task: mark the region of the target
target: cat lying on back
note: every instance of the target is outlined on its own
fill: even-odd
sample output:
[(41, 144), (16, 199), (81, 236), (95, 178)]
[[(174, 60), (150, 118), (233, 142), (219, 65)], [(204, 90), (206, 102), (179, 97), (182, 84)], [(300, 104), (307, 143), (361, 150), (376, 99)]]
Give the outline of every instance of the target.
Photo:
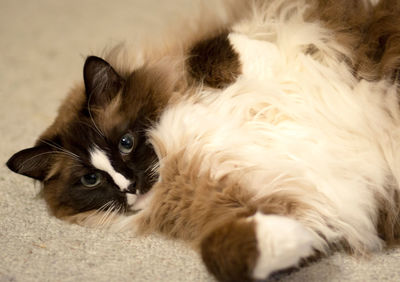
[[(84, 67), (84, 87), (76, 88), (63, 105), (55, 122), (39, 139), (35, 147), (16, 153), (7, 163), (11, 170), (42, 181), (44, 197), (54, 215), (72, 222), (94, 226), (106, 226), (115, 230), (132, 230), (138, 233), (157, 232), (187, 241), (200, 251), (207, 268), (221, 281), (264, 279), (274, 272), (290, 267), (339, 247), (358, 254), (381, 249), (387, 243), (396, 242), (399, 233), (400, 125), (399, 97), (397, 90), (400, 48), (395, 43), (399, 30), (390, 25), (383, 39), (375, 29), (384, 30), (383, 19), (398, 19), (399, 8), (391, 1), (383, 1), (375, 7), (364, 1), (303, 1), (273, 0), (253, 3), (252, 17), (233, 26), (232, 31), (201, 41), (191, 49), (185, 66), (164, 60), (152, 63), (128, 73), (97, 57), (88, 57)], [(204, 82), (204, 88), (195, 86)]]

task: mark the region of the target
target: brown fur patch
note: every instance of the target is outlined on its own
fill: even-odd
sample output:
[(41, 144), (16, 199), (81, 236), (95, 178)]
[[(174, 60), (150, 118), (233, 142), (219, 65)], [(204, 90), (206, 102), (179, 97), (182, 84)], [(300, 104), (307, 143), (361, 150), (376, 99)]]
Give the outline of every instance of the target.
[(311, 9), (308, 18), (312, 20), (318, 19), (322, 21), (325, 26), (334, 32), (334, 36), (339, 43), (348, 49), (353, 51), (352, 57), (342, 57), (353, 68), (356, 75), (360, 78), (370, 80), (375, 80), (386, 79), (393, 82), (399, 80), (400, 71), (400, 3), (396, 0), (381, 0), (378, 5), (374, 7), (361, 1), (353, 0), (340, 0), (336, 1), (330, 0), (309, 0), (317, 9)]
[(37, 145), (40, 141), (42, 139), (48, 140), (51, 139), (61, 131), (72, 121), (78, 117), (80, 112), (85, 104), (86, 100), (85, 90), (83, 83), (75, 85), (68, 94), (61, 105), (58, 111), (58, 114), (54, 122), (42, 133), (37, 142)]
[(364, 38), (358, 52), (358, 59), (359, 63), (358, 70), (361, 77), (371, 80), (384, 79), (388, 79), (392, 81), (397, 81), (400, 79), (399, 75), (400, 63), (400, 2), (391, 0), (381, 0), (379, 4), (374, 9), (367, 21), (364, 30)]
[(226, 32), (212, 38), (201, 41), (194, 46), (190, 51), (188, 60), (187, 62), (189, 74), (197, 81), (202, 82), (208, 86), (216, 88), (222, 88), (234, 82), (241, 73), (241, 66), (238, 55), (235, 51), (230, 43), (227, 32)]
[(42, 194), (44, 198), (48, 205), (49, 212), (53, 215), (58, 218), (62, 218), (74, 215), (77, 212), (71, 206), (66, 204), (67, 199), (62, 196), (68, 188), (73, 185), (69, 181), (69, 177), (72, 173), (72, 167), (76, 165), (75, 161), (61, 155), (56, 157), (53, 163), (51, 173), (48, 178), (43, 183), (43, 189)]
[(237, 185), (218, 182), (206, 177), (201, 177), (194, 179), (189, 175), (182, 173), (171, 175), (174, 179), (168, 179), (169, 175), (163, 174), (163, 181), (154, 187), (155, 193), (153, 208), (149, 215), (149, 229), (160, 232), (171, 237), (178, 238), (190, 241), (196, 246), (201, 239), (203, 235), (208, 233), (218, 226), (234, 219), (251, 215), (256, 212), (256, 207), (252, 206), (249, 193)]
[(379, 236), (389, 245), (400, 244), (400, 193), (397, 188), (397, 185), (391, 182), (388, 182), (386, 189), (388, 195), (384, 197), (380, 195), (376, 195), (377, 202), (379, 209), (379, 215), (377, 224), (377, 228)]
[[(326, 29), (327, 28), (333, 32), (334, 39), (348, 50), (353, 50), (361, 44), (363, 28), (371, 7), (359, 0), (309, 0), (308, 2), (311, 6), (306, 15), (306, 20), (311, 21), (320, 21)], [(351, 68), (354, 68), (357, 63), (355, 54), (351, 54), (349, 58), (348, 54), (338, 53), (337, 55), (338, 59), (347, 62)], [(306, 51), (306, 53), (311, 53), (318, 57), (319, 50), (314, 47), (316, 46), (310, 46)]]
[(256, 202), (259, 211), (265, 214), (271, 214), (287, 216), (288, 215), (295, 218), (301, 218), (305, 212), (310, 210), (310, 207), (306, 205), (302, 202), (294, 195), (290, 195), (283, 193), (277, 193), (264, 197)]
[(259, 253), (257, 246), (257, 241), (254, 221), (250, 221), (245, 219), (229, 222), (217, 228), (205, 237), (201, 244), (201, 256), (208, 270), (220, 281), (251, 281), (251, 275), (256, 263)]
[(123, 98), (121, 96), (121, 92), (114, 97), (112, 101), (106, 105), (103, 109), (98, 109), (95, 116), (96, 122), (99, 126), (101, 131), (107, 135), (111, 133), (113, 128), (114, 128), (118, 125), (124, 124), (126, 122), (126, 118), (123, 112), (121, 112), (121, 107), (123, 102)]

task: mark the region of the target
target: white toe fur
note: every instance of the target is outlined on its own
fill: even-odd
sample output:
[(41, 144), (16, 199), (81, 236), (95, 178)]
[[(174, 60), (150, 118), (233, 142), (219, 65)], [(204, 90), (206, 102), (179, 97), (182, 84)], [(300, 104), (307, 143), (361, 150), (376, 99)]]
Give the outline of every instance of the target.
[(269, 215), (265, 215), (261, 213), (258, 213), (253, 217), (256, 224), (256, 235), (258, 243), (259, 255), (256, 265), (253, 271), (253, 277), (256, 279), (263, 279), (275, 271), (284, 269), (298, 264), (301, 258), (309, 256), (313, 253), (313, 249), (314, 235), (300, 223), (292, 219), (283, 216)]

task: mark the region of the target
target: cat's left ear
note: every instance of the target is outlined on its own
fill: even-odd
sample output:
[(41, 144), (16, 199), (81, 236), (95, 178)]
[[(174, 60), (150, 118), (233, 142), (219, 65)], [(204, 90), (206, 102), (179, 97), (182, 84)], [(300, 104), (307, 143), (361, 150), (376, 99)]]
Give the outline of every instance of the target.
[(109, 63), (102, 59), (98, 57), (94, 56), (89, 56), (86, 60), (83, 71), (85, 90), (88, 101), (91, 105), (104, 105), (112, 100), (118, 92), (123, 86), (124, 80), (113, 68)]
[(34, 147), (22, 150), (16, 153), (8, 160), (6, 164), (9, 169), (17, 173), (42, 181), (46, 178), (48, 172), (54, 161), (53, 154), (53, 150), (50, 146), (46, 145), (39, 145)]

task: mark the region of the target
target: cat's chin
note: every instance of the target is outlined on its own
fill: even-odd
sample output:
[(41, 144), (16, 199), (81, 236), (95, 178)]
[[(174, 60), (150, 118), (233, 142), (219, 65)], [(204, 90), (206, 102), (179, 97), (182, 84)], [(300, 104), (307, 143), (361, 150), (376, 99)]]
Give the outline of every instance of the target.
[(128, 213), (131, 212), (136, 212), (143, 209), (147, 206), (148, 206), (150, 201), (152, 197), (152, 190), (151, 190), (144, 194), (127, 194), (127, 207)]

